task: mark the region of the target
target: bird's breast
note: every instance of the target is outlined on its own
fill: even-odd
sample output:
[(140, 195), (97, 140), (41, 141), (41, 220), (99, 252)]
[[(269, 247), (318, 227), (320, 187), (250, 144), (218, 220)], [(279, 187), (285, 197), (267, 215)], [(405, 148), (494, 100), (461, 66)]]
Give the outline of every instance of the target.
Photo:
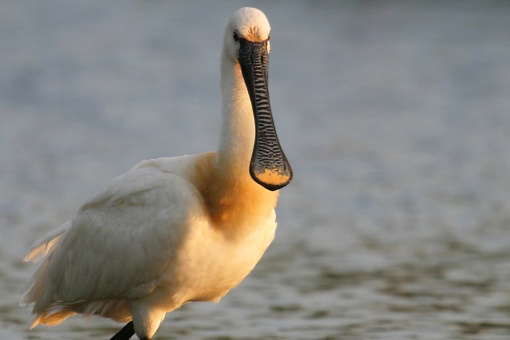
[(190, 301), (217, 301), (231, 289), (235, 287), (248, 275), (258, 262), (274, 238), (276, 226), (273, 213), (271, 217), (248, 233), (231, 238), (222, 231), (210, 226), (206, 221), (196, 224), (189, 234), (186, 241), (177, 254), (175, 266), (170, 267), (163, 280), (171, 292), (170, 296), (177, 297), (181, 304)]
[(195, 209), (196, 214), (190, 215), (184, 229), (184, 235), (176, 246), (174, 255), (160, 281), (159, 286), (172, 301), (168, 301), (169, 305), (181, 304), (190, 301), (217, 301), (231, 289), (238, 285), (250, 272), (258, 262), (274, 238), (276, 226), (275, 207), (278, 193), (268, 191), (250, 179), (247, 166), (244, 170), (235, 168), (223, 169), (219, 167), (214, 153), (207, 154), (197, 155), (189, 165), (186, 173), (189, 181), (197, 190), (197, 203), (200, 208)]

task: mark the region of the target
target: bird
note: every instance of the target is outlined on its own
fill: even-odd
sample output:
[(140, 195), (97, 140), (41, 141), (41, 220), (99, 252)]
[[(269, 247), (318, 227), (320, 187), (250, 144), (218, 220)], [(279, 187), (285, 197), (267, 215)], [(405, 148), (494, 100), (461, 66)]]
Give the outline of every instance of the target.
[(219, 145), (216, 151), (177, 157), (164, 157), (143, 161), (110, 183), (101, 191), (81, 206), (73, 218), (34, 243), (24, 261), (41, 261), (21, 299), (21, 303), (31, 307), (35, 318), (31, 328), (41, 324), (53, 326), (76, 314), (105, 317), (127, 324), (110, 339), (129, 339), (136, 334), (139, 339), (152, 339), (166, 314), (190, 302), (217, 302), (248, 275), (259, 261), (274, 238), (277, 224), (275, 211), (279, 190), (291, 182), (293, 173), (279, 141), (273, 119), (268, 90), (268, 64), (270, 48), (270, 25), (264, 13), (256, 8), (243, 7), (234, 13), (226, 26), (221, 57), (221, 101), (222, 121)]

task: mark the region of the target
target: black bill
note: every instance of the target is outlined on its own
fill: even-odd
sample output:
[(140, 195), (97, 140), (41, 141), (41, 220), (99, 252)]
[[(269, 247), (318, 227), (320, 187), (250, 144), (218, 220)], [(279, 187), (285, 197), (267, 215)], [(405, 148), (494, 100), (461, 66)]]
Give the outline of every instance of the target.
[(267, 47), (268, 41), (256, 42), (252, 42), (245, 39), (239, 39), (240, 44), (239, 59), (244, 80), (250, 96), (255, 120), (256, 130), (255, 142), (250, 164), (250, 174), (254, 181), (271, 191), (277, 190), (287, 185), (292, 180), (292, 170), (280, 145), (275, 128), (270, 105), (268, 87), (268, 51)]

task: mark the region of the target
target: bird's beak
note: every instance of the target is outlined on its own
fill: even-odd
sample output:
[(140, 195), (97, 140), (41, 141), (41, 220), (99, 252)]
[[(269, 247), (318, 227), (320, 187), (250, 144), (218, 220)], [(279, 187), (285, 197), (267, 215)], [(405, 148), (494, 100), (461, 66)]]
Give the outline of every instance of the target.
[(278, 139), (274, 124), (270, 105), (268, 87), (268, 41), (257, 42), (253, 42), (240, 38), (239, 60), (243, 76), (251, 101), (255, 120), (256, 132), (254, 147), (250, 163), (250, 174), (253, 180), (265, 188), (272, 191), (277, 190), (287, 185), (292, 180), (292, 169), (283, 152)]

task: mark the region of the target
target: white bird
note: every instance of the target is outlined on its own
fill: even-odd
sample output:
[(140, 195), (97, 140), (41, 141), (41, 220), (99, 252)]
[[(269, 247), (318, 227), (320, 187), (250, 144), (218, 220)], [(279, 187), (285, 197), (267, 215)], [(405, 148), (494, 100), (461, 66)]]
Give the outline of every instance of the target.
[(34, 322), (32, 328), (40, 324), (55, 325), (75, 314), (98, 315), (128, 324), (111, 339), (129, 339), (135, 333), (141, 339), (151, 339), (166, 314), (191, 301), (217, 301), (244, 279), (258, 262), (273, 239), (276, 227), (275, 212), (279, 189), (291, 182), (292, 170), (279, 144), (270, 109), (267, 68), (270, 45), (270, 26), (264, 14), (256, 8), (241, 8), (233, 14), (226, 28), (221, 59), (222, 126), (220, 145), (217, 152), (144, 161), (125, 174), (112, 181), (105, 189), (81, 207), (74, 218), (34, 244), (24, 261), (44, 258), (21, 301), (33, 305)]

